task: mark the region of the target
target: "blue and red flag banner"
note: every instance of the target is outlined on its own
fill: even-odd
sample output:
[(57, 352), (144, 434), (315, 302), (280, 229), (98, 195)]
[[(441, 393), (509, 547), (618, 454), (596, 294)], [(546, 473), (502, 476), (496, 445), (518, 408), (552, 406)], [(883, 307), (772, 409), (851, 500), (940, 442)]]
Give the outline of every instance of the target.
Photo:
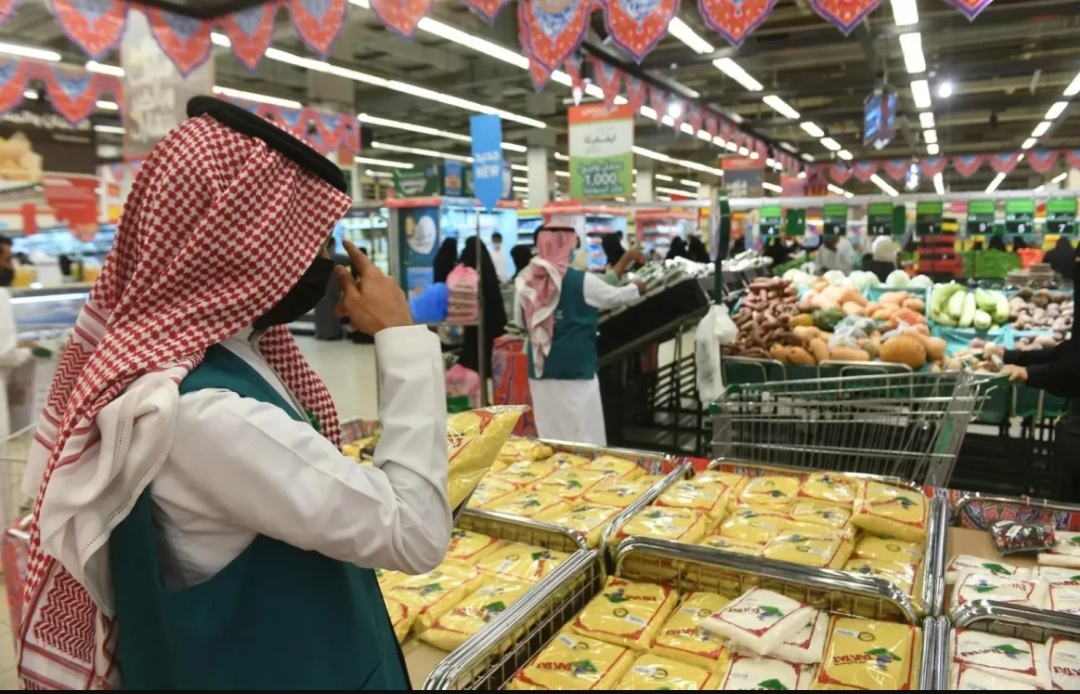
[(881, 0), (811, 0), (812, 6), (817, 13), (827, 21), (838, 27), (845, 35), (849, 35), (856, 26), (871, 12), (881, 4)]
[[(603, 92), (605, 105), (610, 108), (619, 92), (624, 78), (623, 72), (617, 68), (601, 60), (594, 56), (590, 56), (590, 62), (593, 70), (593, 74), (597, 84)], [(633, 110), (636, 113), (640, 105)]]
[(172, 61), (182, 76), (186, 77), (205, 62), (211, 56), (211, 26), (208, 22), (153, 8), (145, 8), (153, 37), (160, 48)]
[(270, 2), (234, 12), (224, 16), (219, 23), (222, 30), (229, 38), (232, 52), (242, 64), (250, 70), (256, 70), (273, 39), (275, 19), (279, 6), (278, 0), (271, 0)]
[(733, 45), (737, 47), (741, 45), (748, 35), (765, 21), (774, 7), (776, 0), (698, 0), (700, 14), (707, 25)]
[(625, 74), (620, 71), (625, 87), (627, 100), (632, 109), (635, 116), (639, 113), (641, 108), (645, 103), (647, 91), (647, 85), (638, 78)]
[(325, 114), (311, 109), (309, 113), (311, 121), (315, 124), (317, 133), (329, 151), (335, 151), (340, 147), (342, 140), (341, 118), (340, 114)]
[(349, 116), (341, 119), (342, 140), (340, 146), (355, 155), (360, 153), (361, 149), (360, 126), (356, 118)]
[(23, 102), (30, 76), (30, 65), (27, 61), (16, 58), (0, 58), (0, 115), (5, 114), (17, 107)]
[(593, 7), (593, 0), (532, 0), (518, 4), (519, 35), (527, 40), (531, 56), (549, 72), (559, 69), (567, 58), (578, 50), (585, 33)]
[[(941, 156), (934, 156), (932, 157), (922, 157), (919, 162), (922, 175), (931, 178), (944, 171), (948, 163), (947, 157)], [(899, 181), (903, 179), (896, 179)]]
[(540, 92), (549, 80), (552, 72), (549, 70), (529, 53), (525, 53), (529, 60), (529, 70), (530, 78), (533, 84), (535, 91)]
[(875, 161), (864, 161), (855, 163), (853, 168), (855, 177), (862, 182), (868, 182), (877, 173), (879, 166), (879, 162)]
[(842, 163), (834, 163), (829, 166), (829, 170), (830, 178), (838, 185), (843, 185), (849, 181), (853, 173), (853, 169), (847, 165)]
[(1013, 171), (1019, 162), (1020, 153), (1016, 152), (1008, 152), (1006, 153), (997, 153), (990, 155), (989, 159), (992, 167), (996, 173), (1009, 173)]
[(659, 123), (667, 113), (668, 94), (663, 90), (654, 86), (648, 85), (649, 105), (656, 111), (657, 117)]
[(899, 182), (905, 181), (910, 163), (910, 159), (894, 159), (884, 161), (882, 165), (887, 175), (893, 180)]
[(580, 55), (575, 54), (568, 57), (564, 64), (564, 68), (570, 78), (571, 82), (572, 97), (575, 105), (579, 105), (583, 97), (585, 85), (583, 80), (581, 67), (583, 62)]
[(49, 0), (49, 8), (64, 34), (91, 58), (97, 60), (102, 58), (118, 46), (124, 31), (128, 6), (124, 0)]
[(977, 172), (981, 167), (987, 155), (977, 154), (971, 154), (967, 155), (961, 155), (953, 157), (953, 168), (965, 178), (969, 178)]
[(1070, 149), (1065, 151), (1066, 158), (1068, 162), (1073, 168), (1080, 169), (1080, 149)]
[(686, 122), (688, 122), (694, 131), (695, 136), (702, 129), (703, 115), (701, 107), (696, 104), (691, 104), (686, 107), (687, 111), (686, 116)]
[(90, 117), (95, 110), (100, 90), (99, 75), (77, 67), (61, 65), (47, 65), (39, 74), (44, 83), (50, 102), (57, 113), (74, 126)]
[(495, 20), (500, 12), (512, 1), (510, 0), (464, 0), (467, 7), (475, 14), (481, 18), (490, 25), (493, 25)]
[(718, 117), (711, 113), (706, 114), (704, 121), (704, 128), (713, 139), (719, 134), (719, 124)]
[(1044, 151), (1038, 150), (1032, 150), (1027, 153), (1026, 158), (1030, 167), (1037, 173), (1044, 174), (1052, 170), (1057, 163), (1060, 157), (1060, 152), (1055, 150)]
[(18, 0), (0, 0), (0, 25), (4, 24), (13, 16), (18, 5)]
[(672, 18), (677, 14), (679, 7), (679, 0), (599, 0), (603, 9), (607, 31), (613, 43), (640, 63), (659, 41), (665, 36)]
[(411, 39), (420, 20), (429, 14), (432, 8), (432, 0), (369, 0), (370, 6), (378, 18), (385, 26), (406, 39)]
[(992, 0), (944, 0), (949, 4), (955, 7), (963, 13), (970, 21), (975, 19), (985, 8), (991, 4)]
[(345, 24), (347, 16), (348, 0), (288, 0), (288, 8), (295, 28), (300, 38), (309, 49), (325, 59)]

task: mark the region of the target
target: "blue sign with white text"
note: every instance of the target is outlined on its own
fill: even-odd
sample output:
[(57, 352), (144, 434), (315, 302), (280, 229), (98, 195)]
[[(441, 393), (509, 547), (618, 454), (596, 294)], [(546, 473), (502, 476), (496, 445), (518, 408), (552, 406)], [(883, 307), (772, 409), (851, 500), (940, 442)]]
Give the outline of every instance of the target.
[(473, 190), (475, 197), (479, 199), (484, 208), (493, 210), (502, 196), (504, 187), (504, 168), (501, 144), (501, 119), (496, 115), (485, 115), (470, 116), (470, 133), (472, 141), (473, 171)]

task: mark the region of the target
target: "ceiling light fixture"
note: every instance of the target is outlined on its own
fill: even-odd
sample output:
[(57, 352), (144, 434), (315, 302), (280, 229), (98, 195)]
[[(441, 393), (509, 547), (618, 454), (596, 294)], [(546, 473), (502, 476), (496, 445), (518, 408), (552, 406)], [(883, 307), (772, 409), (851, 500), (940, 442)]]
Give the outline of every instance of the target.
[(682, 108), (680, 104), (676, 103), (670, 103), (667, 108), (667, 115), (674, 120), (679, 118), (682, 114)]
[(632, 150), (635, 154), (659, 161), (665, 162), (686, 168), (719, 176), (723, 176), (723, 171), (719, 169), (688, 160), (676, 159), (664, 154), (638, 146), (633, 146)]
[(511, 164), (511, 169), (514, 171), (523, 171), (527, 172), (529, 168), (525, 165), (517, 164)]
[(1046, 133), (1050, 128), (1052, 124), (1048, 121), (1041, 121), (1035, 128), (1032, 133), (1032, 138), (1039, 138), (1046, 134)]
[(713, 61), (713, 65), (719, 69), (719, 70), (733, 79), (749, 91), (763, 91), (763, 85), (751, 76), (741, 67), (731, 59), (726, 57)]
[(841, 145), (834, 139), (830, 137), (824, 137), (820, 139), (821, 144), (831, 151), (838, 151), (842, 149)]
[(812, 137), (819, 138), (823, 137), (825, 133), (822, 129), (813, 122), (808, 121), (806, 122), (800, 123), (800, 127)]
[(910, 87), (913, 99), (917, 108), (922, 109), (930, 108), (931, 104), (931, 100), (928, 82), (924, 79), (915, 80), (910, 83)]
[(668, 33), (680, 41), (699, 54), (705, 54), (714, 52), (714, 47), (707, 41), (691, 29), (687, 24), (677, 17), (674, 17), (668, 25)]
[(86, 63), (84, 67), (87, 71), (119, 77), (124, 77), (124, 70), (120, 67), (101, 63), (91, 60)]
[(892, 11), (894, 17), (894, 21), (897, 26), (905, 26), (917, 24), (919, 20), (916, 0), (891, 0)]
[(391, 151), (435, 158), (454, 160), (469, 163), (473, 161), (472, 157), (459, 155), (420, 148), (416, 148), (396, 145), (380, 142), (372, 142), (372, 148)]
[(894, 188), (877, 174), (876, 173), (871, 176), (870, 180), (884, 192), (893, 197), (898, 196), (898, 191)]
[(938, 144), (927, 144), (927, 153), (932, 156), (935, 156), (939, 154), (940, 149)]
[(410, 169), (414, 168), (414, 164), (404, 162), (375, 158), (355, 156), (353, 160), (357, 163), (372, 165), (385, 166), (393, 168), (399, 168)]
[(768, 105), (774, 110), (789, 119), (796, 120), (800, 117), (800, 113), (778, 96), (774, 95), (769, 95), (762, 98), (764, 103)]
[(702, 185), (698, 182), (694, 181), (685, 179), (680, 179), (679, 182), (682, 185), (693, 188), (697, 188)]
[(675, 180), (672, 176), (661, 174), (655, 174), (654, 177), (657, 180), (668, 182), (672, 182)]
[(1071, 97), (1080, 94), (1080, 72), (1076, 76), (1064, 91), (1064, 96)]
[(766, 190), (777, 193), (783, 193), (783, 188), (776, 184), (766, 181), (762, 183), (762, 187)]
[(913, 32), (899, 35), (899, 40), (902, 51), (906, 69), (911, 74), (919, 74), (926, 71), (926, 64), (922, 49), (921, 36), (920, 32)]
[(932, 129), (928, 129), (923, 132), (923, 137), (924, 141), (928, 144), (938, 144), (938, 139), (936, 130)]
[(1066, 179), (1068, 175), (1068, 172), (1063, 172), (1051, 179), (1051, 183), (1060, 183)]
[(690, 191), (660, 186), (655, 186), (653, 191), (686, 197), (694, 195), (694, 193)]
[(749, 156), (750, 152), (748, 148), (744, 147), (739, 147), (738, 149), (738, 153), (742, 156), (747, 157), (745, 156)]
[(827, 189), (835, 194), (839, 195), (843, 195), (847, 192), (845, 190), (831, 183), (827, 184)]
[(1052, 121), (1058, 118), (1068, 106), (1068, 102), (1062, 101), (1053, 104), (1046, 114), (1045, 119), (1049, 121)]
[(934, 114), (931, 112), (923, 112), (919, 114), (920, 124), (922, 128), (926, 129), (935, 128), (935, 123)]
[(949, 98), (953, 94), (954, 88), (952, 82), (946, 80), (941, 83), (938, 88), (938, 96), (942, 98)]
[(115, 102), (99, 100), (95, 102), (95, 107), (102, 110), (115, 111), (119, 110), (119, 105)]
[(1028, 150), (1032, 148), (1036, 144), (1037, 140), (1033, 137), (1026, 139), (1022, 145), (1022, 150)]
[(122, 135), (125, 131), (123, 127), (103, 125), (94, 125), (93, 128), (95, 132), (106, 134), (111, 134)]
[(0, 42), (0, 53), (50, 62), (57, 62), (61, 60), (61, 55), (55, 51)]
[(240, 90), (215, 85), (212, 88), (213, 93), (232, 98), (259, 103), (263, 103), (291, 109), (299, 109), (304, 106), (301, 102), (289, 99), (281, 98)]
[(555, 173), (556, 177), (567, 178), (571, 177), (570, 176), (569, 172), (560, 171), (556, 171)]
[[(357, 116), (359, 122), (375, 126), (385, 127), (434, 136), (466, 143), (471, 143), (471, 137), (426, 126), (388, 119), (360, 112)], [(504, 142), (500, 144), (504, 150), (520, 153), (527, 152), (527, 146)]]
[(1003, 180), (1005, 179), (1006, 175), (1005, 173), (998, 173), (994, 179), (991, 182), (985, 192), (987, 193), (991, 193), (995, 192)]
[(837, 154), (840, 158), (845, 161), (850, 161), (853, 159), (853, 155), (846, 149), (842, 149), (837, 152)]
[(932, 180), (935, 188), (935, 192), (939, 195), (944, 195), (945, 193), (943, 180), (943, 176), (942, 172), (939, 172), (934, 175)]

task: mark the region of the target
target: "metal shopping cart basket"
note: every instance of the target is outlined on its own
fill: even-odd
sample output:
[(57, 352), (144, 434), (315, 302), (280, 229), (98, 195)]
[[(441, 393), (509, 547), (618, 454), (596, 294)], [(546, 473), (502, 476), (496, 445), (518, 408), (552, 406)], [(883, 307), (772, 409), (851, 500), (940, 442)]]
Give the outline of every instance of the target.
[(964, 434), (993, 389), (1007, 385), (1007, 378), (978, 376), (968, 372), (949, 373), (881, 372), (837, 377), (732, 385), (713, 406), (713, 455), (717, 458), (765, 463), (793, 468), (888, 475), (938, 487), (948, 484)]

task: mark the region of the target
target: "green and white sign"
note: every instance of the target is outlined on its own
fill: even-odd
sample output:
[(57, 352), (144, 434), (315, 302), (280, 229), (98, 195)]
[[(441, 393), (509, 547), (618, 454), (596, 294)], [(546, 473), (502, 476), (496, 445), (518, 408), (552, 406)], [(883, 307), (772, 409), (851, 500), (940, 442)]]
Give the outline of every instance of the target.
[(871, 236), (887, 236), (893, 234), (893, 205), (889, 202), (881, 202), (877, 203), (869, 203), (867, 213), (867, 220), (868, 234)]
[(408, 170), (398, 169), (393, 169), (393, 185), (396, 196), (404, 198), (425, 197), (439, 195), (441, 191), (442, 177), (439, 165), (433, 165), (423, 169), (412, 169)]
[(633, 169), (633, 111), (627, 103), (609, 108), (602, 104), (589, 104), (569, 108), (569, 119), (570, 197), (574, 199), (633, 197), (634, 182)]
[(1076, 234), (1077, 210), (1077, 199), (1073, 196), (1063, 198), (1051, 198), (1047, 201), (1046, 212), (1046, 234), (1071, 235)]
[(968, 203), (967, 226), (967, 234), (971, 235), (976, 234), (993, 234), (994, 230), (996, 211), (996, 201), (992, 200), (973, 200)]
[(916, 232), (920, 235), (932, 235), (941, 233), (942, 229), (943, 211), (943, 202), (939, 200), (934, 201), (921, 201), (916, 203)]
[(1006, 233), (1013, 235), (1029, 235), (1034, 233), (1035, 203), (1033, 198), (1024, 198), (1022, 199), (1010, 199), (1006, 201)]
[(805, 235), (806, 223), (806, 213), (805, 209), (788, 209), (786, 214), (785, 235), (793, 237), (800, 237)]
[(760, 209), (759, 216), (760, 221), (759, 223), (760, 233), (764, 236), (776, 236), (781, 232), (781, 228), (783, 213), (781, 206), (777, 205), (772, 205), (768, 206), (764, 206)]
[(848, 205), (843, 203), (830, 203), (824, 205), (823, 212), (823, 234), (828, 235), (846, 235), (848, 222)]

